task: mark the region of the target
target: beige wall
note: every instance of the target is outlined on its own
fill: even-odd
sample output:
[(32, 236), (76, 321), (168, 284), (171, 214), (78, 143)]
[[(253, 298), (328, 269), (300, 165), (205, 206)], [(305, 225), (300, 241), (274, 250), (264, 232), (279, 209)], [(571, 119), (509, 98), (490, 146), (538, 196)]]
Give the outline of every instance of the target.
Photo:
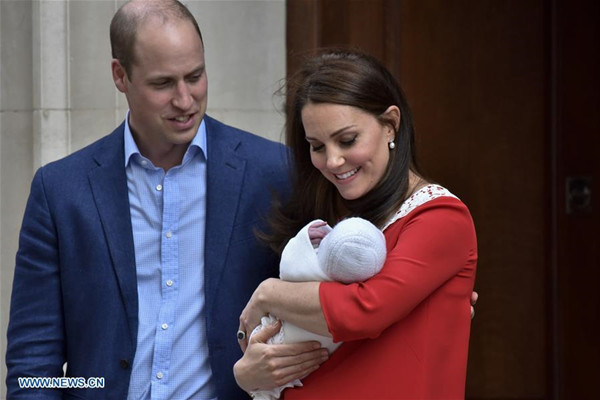
[[(0, 302), (1, 398), (5, 397), (5, 366), (6, 330), (15, 256), (21, 220), (33, 173), (39, 166), (73, 152), (110, 132), (123, 118), (127, 108), (125, 100), (115, 89), (110, 74), (110, 50), (107, 25), (122, 0), (40, 0), (0, 0)], [(271, 96), (285, 73), (285, 0), (235, 0), (189, 1), (184, 1), (197, 18), (204, 36), (209, 87), (208, 113), (224, 122), (276, 140), (281, 138), (283, 116), (275, 109), (280, 107), (280, 99)]]

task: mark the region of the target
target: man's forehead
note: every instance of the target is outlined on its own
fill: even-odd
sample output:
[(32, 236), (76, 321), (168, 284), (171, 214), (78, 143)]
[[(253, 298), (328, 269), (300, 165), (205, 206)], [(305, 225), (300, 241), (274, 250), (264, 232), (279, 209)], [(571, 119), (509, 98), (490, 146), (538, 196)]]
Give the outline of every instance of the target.
[(170, 35), (190, 35), (198, 39), (203, 51), (204, 49), (204, 45), (201, 37), (192, 21), (180, 18), (171, 18), (156, 16), (150, 16), (139, 23), (137, 28), (134, 43), (134, 49), (138, 43), (152, 42), (166, 37), (166, 32), (168, 31)]

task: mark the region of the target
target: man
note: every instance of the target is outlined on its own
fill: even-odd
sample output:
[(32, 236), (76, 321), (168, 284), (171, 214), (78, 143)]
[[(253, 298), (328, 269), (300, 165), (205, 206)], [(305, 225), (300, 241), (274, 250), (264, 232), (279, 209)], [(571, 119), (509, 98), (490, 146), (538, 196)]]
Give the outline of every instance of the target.
[[(122, 125), (101, 140), (63, 159), (40, 168), (34, 177), (22, 227), (14, 277), (6, 359), (8, 398), (149, 399), (234, 399), (248, 396), (236, 386), (231, 367), (241, 355), (235, 336), (239, 314), (259, 282), (277, 274), (277, 258), (255, 240), (254, 228), (264, 228), (261, 221), (270, 209), (270, 188), (284, 194), (288, 189), (285, 147), (225, 125), (205, 115), (207, 100), (207, 83), (202, 36), (194, 18), (178, 1), (159, 1), (136, 1), (125, 4), (111, 21), (112, 72), (115, 85), (127, 98), (130, 112)], [(104, 378), (101, 389), (70, 383), (61, 388), (20, 388), (18, 377), (62, 377), (65, 362), (67, 377)], [(322, 351), (306, 343), (286, 346), (287, 361), (301, 375), (321, 362)]]

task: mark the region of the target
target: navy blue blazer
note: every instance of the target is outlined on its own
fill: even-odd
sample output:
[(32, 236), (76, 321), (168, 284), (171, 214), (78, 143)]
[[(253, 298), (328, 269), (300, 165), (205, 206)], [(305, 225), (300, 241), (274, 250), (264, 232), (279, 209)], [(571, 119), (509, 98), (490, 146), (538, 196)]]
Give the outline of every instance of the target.
[[(124, 159), (124, 123), (111, 134), (65, 158), (42, 167), (35, 174), (22, 226), (13, 285), (6, 357), (8, 398), (126, 399), (136, 346), (138, 323), (138, 304), (135, 259)], [(284, 146), (223, 124), (206, 116), (208, 154), (205, 256), (206, 323), (211, 365), (219, 399), (226, 400), (249, 398), (235, 383), (231, 367), (242, 356), (235, 337), (240, 313), (253, 291), (262, 280), (279, 274), (276, 256), (256, 240), (253, 230), (262, 227), (270, 208), (270, 190), (274, 189), (285, 196), (289, 190), (286, 154)], [(105, 377), (105, 389), (19, 390), (17, 378), (21, 376), (61, 377), (65, 361), (69, 377)]]

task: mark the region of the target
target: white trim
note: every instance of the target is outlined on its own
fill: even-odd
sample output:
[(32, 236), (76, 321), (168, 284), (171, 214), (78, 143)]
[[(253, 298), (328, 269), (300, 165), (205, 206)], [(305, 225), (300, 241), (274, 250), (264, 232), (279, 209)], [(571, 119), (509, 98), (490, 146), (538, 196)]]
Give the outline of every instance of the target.
[(391, 225), (398, 220), (402, 218), (418, 207), (430, 201), (439, 197), (453, 197), (458, 199), (459, 198), (445, 188), (439, 185), (431, 184), (423, 187), (414, 193), (406, 200), (402, 204), (394, 216), (392, 216), (382, 229), (383, 232)]

